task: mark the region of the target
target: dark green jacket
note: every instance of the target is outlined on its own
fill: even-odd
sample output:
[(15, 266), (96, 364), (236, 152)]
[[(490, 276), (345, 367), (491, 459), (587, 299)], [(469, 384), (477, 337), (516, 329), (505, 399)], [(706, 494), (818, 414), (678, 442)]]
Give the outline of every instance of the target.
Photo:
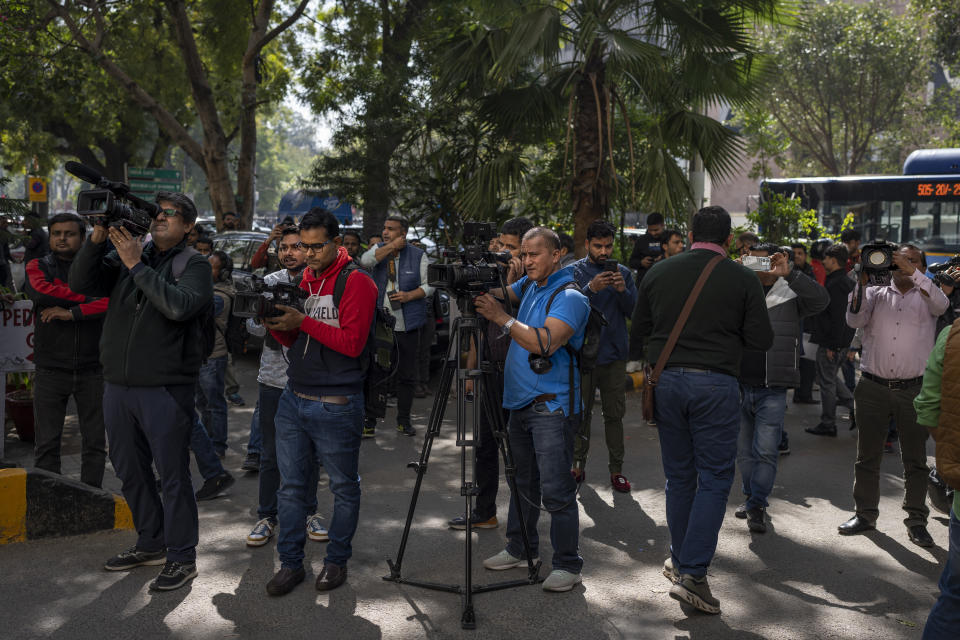
[[(702, 291), (667, 363), (667, 367), (687, 367), (711, 370), (738, 377), (743, 348), (766, 352), (773, 344), (774, 335), (766, 305), (763, 289), (756, 275), (738, 263), (725, 259), (714, 269)], [(700, 273), (715, 253), (706, 249), (695, 249), (656, 263), (646, 274), (639, 288), (635, 322), (639, 322), (638, 335), (648, 337), (646, 357), (651, 366), (655, 365), (671, 331)]]
[(69, 286), (76, 292), (91, 296), (110, 296), (110, 301), (104, 322), (100, 346), (100, 359), (105, 380), (113, 384), (129, 386), (162, 386), (195, 383), (202, 360), (199, 313), (212, 303), (213, 285), (209, 262), (199, 254), (190, 258), (178, 282), (174, 282), (172, 271), (173, 257), (186, 246), (185, 241), (162, 254), (152, 242), (145, 245), (140, 265), (131, 270), (126, 268), (115, 251), (107, 252), (107, 243), (95, 244), (88, 239), (76, 256), (69, 272)]

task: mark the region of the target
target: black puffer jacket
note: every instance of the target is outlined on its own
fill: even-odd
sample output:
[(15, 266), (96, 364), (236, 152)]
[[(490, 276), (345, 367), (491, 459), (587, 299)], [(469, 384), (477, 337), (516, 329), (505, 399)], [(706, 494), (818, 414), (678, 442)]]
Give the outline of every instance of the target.
[(69, 273), (70, 289), (88, 295), (110, 295), (110, 304), (106, 315), (100, 347), (105, 380), (114, 384), (130, 386), (162, 386), (195, 383), (203, 357), (199, 313), (212, 304), (213, 286), (210, 264), (200, 253), (190, 257), (179, 280), (174, 283), (173, 259), (186, 245), (185, 241), (163, 253), (152, 242), (145, 245), (140, 265), (131, 270), (126, 268), (115, 251), (107, 253), (107, 243), (94, 243), (88, 238), (77, 255)]
[(744, 350), (740, 371), (740, 382), (747, 385), (774, 387), (796, 387), (799, 383), (798, 361), (802, 337), (802, 319), (826, 308), (829, 303), (829, 296), (825, 288), (819, 285), (816, 281), (797, 270), (792, 270), (788, 276), (779, 279), (766, 293), (765, 297), (769, 319), (774, 331), (774, 344), (767, 352)]
[[(25, 292), (34, 305), (34, 362), (38, 367), (74, 371), (100, 369), (99, 354), (99, 344), (105, 314), (109, 302), (108, 298), (89, 297), (74, 292), (66, 285), (71, 261), (59, 259), (53, 253), (33, 260), (26, 264)], [(72, 320), (54, 320), (42, 323), (39, 316), (44, 309), (60, 307), (71, 312)]]

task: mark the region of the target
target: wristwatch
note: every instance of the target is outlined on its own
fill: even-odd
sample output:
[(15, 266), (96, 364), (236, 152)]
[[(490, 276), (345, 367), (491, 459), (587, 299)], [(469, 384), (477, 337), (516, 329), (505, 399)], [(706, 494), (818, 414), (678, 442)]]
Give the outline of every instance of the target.
[(515, 317), (511, 317), (507, 322), (502, 325), (502, 331), (504, 335), (509, 335), (512, 327), (517, 321)]

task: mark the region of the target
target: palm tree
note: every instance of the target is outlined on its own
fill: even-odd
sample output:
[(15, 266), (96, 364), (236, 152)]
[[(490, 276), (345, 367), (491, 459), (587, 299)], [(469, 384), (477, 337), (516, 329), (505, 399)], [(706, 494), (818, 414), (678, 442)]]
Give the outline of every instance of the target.
[[(736, 169), (742, 145), (736, 133), (703, 114), (707, 105), (722, 102), (735, 107), (753, 101), (767, 66), (752, 37), (757, 23), (780, 17), (778, 0), (721, 0), (694, 2), (679, 0), (576, 0), (568, 2), (487, 0), (488, 12), (453, 35), (441, 78), (443, 86), (478, 99), (488, 127), (506, 136), (534, 137), (551, 130), (561, 138), (578, 250), (583, 247), (586, 229), (592, 221), (609, 215), (612, 192), (620, 187), (630, 191), (634, 207), (639, 203), (679, 219), (695, 204), (681, 159), (698, 157), (711, 176), (724, 177)], [(627, 132), (630, 169), (617, 171), (614, 152), (616, 111), (620, 110)], [(629, 113), (643, 113), (643, 124), (635, 132)]]

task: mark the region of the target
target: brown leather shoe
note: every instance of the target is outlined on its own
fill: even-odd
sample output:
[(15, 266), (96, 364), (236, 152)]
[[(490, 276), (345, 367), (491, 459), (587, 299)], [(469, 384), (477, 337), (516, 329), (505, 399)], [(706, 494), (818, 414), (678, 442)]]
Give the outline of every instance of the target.
[(325, 563), (323, 568), (316, 581), (316, 589), (319, 591), (327, 591), (332, 590), (340, 586), (346, 581), (347, 575), (347, 567), (343, 567), (330, 563)]
[(305, 576), (305, 571), (302, 566), (301, 568), (294, 570), (287, 568), (281, 568), (279, 572), (267, 583), (266, 588), (267, 593), (272, 596), (280, 596), (289, 593), (293, 588), (304, 580)]

